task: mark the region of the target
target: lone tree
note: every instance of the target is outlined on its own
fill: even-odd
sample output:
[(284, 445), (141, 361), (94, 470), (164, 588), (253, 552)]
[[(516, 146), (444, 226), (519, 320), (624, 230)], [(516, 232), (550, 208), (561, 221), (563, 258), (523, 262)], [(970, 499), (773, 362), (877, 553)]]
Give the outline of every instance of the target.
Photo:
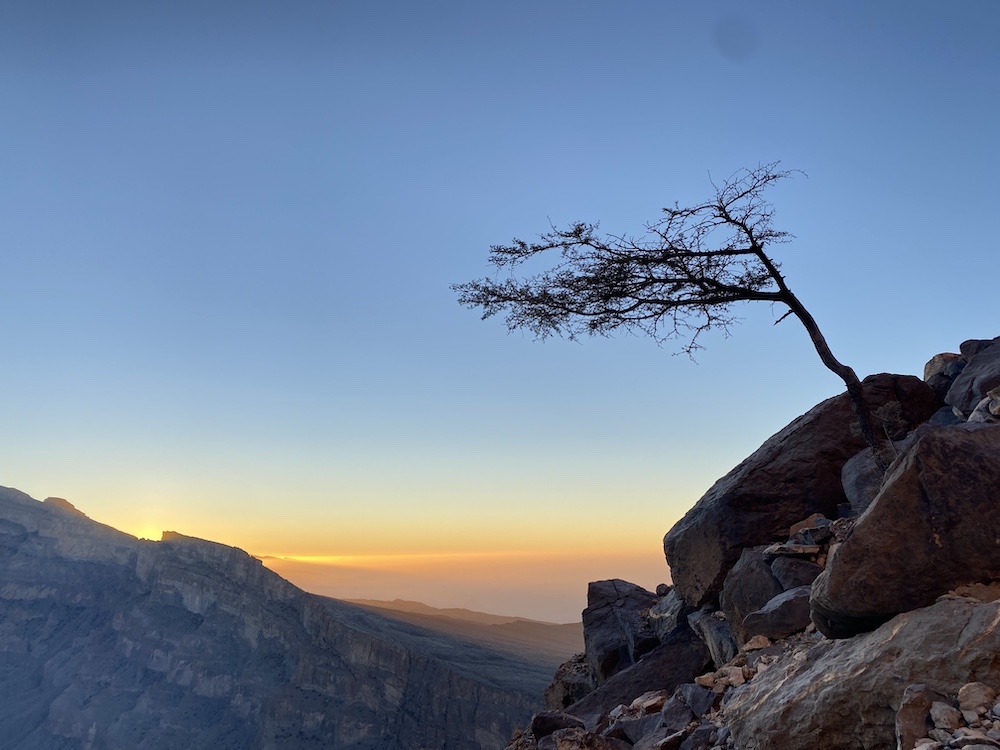
[[(789, 241), (792, 235), (772, 228), (773, 206), (763, 198), (766, 188), (794, 173), (778, 169), (777, 162), (739, 171), (715, 189), (714, 199), (691, 207), (663, 208), (663, 218), (646, 226), (643, 235), (601, 235), (596, 224), (577, 222), (564, 229), (553, 228), (532, 244), (515, 238), (512, 244), (491, 246), (489, 261), (498, 271), (508, 270), (509, 278), (488, 278), (452, 286), (464, 306), (481, 309), (483, 320), (505, 311), (508, 330), (526, 329), (543, 339), (554, 334), (576, 340), (581, 334), (608, 335), (619, 330), (644, 333), (658, 342), (681, 340), (681, 350), (689, 354), (701, 348), (698, 337), (710, 329), (726, 331), (737, 319), (731, 311), (736, 303), (751, 301), (777, 303), (788, 307), (777, 323), (792, 314), (803, 324), (823, 364), (844, 381), (859, 421), (861, 432), (881, 464), (887, 459), (888, 437), (876, 436), (872, 414), (855, 371), (836, 359), (813, 316), (790, 290), (768, 247)], [(558, 258), (548, 270), (516, 279), (514, 268), (542, 256)]]

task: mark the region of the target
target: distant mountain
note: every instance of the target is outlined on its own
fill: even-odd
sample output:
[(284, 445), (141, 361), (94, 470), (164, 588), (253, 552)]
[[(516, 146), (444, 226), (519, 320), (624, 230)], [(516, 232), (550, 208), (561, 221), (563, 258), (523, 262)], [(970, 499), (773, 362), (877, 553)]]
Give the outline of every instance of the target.
[(389, 600), (349, 599), (347, 601), (358, 605), (409, 613), (446, 617), (489, 625), (505, 624), (527, 620), (524, 618), (484, 613), (463, 608), (436, 608), (420, 602), (400, 599)]
[(391, 618), (436, 630), (492, 648), (529, 658), (551, 667), (553, 671), (570, 657), (584, 650), (583, 623), (555, 624), (520, 618), (495, 615), (458, 608), (439, 609), (420, 603), (397, 599), (392, 601), (364, 600), (349, 600), (353, 603)]
[[(553, 654), (540, 660), (546, 646), (529, 647), (525, 629), (561, 627), (524, 621), (483, 624), (419, 613), (396, 614), (305, 593), (238, 549), (165, 531), (162, 542), (140, 540), (89, 519), (64, 500), (37, 501), (14, 489), (0, 488), (0, 739), (7, 750), (123, 750), (127, 748), (354, 750), (489, 750), (503, 747), (515, 727), (525, 725), (551, 676)], [(498, 627), (491, 640), (469, 633)], [(523, 641), (523, 654), (513, 643)]]

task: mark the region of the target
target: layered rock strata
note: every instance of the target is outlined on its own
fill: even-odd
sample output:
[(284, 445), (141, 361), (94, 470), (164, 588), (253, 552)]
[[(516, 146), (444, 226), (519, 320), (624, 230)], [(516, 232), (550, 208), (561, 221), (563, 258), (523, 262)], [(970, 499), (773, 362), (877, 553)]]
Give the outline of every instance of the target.
[(142, 541), (91, 521), (63, 501), (40, 503), (14, 490), (0, 489), (0, 696), (0, 745), (11, 750), (246, 749), (250, 748), (410, 750), (417, 748), (498, 748), (529, 718), (548, 678), (548, 668), (380, 616), (358, 607), (300, 591), (241, 550), (168, 532), (161, 542)]

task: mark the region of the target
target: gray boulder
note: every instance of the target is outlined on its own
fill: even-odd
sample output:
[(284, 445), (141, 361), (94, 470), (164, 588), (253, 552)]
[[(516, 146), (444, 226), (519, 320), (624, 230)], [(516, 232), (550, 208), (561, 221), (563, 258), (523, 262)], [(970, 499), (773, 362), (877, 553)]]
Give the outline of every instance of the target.
[(686, 702), (678, 691), (664, 705), (660, 713), (662, 723), (668, 734), (674, 734), (683, 730), (694, 719), (700, 717)]
[(896, 748), (895, 717), (908, 684), (923, 683), (945, 695), (955, 695), (969, 679), (1000, 685), (1000, 602), (981, 603), (970, 599), (948, 598), (924, 609), (903, 614), (872, 632), (847, 640), (825, 641), (788, 656), (732, 693), (723, 711), (737, 748), (750, 750), (848, 750), (863, 748)]
[(929, 605), (939, 596), (963, 584), (1000, 580), (1000, 558), (997, 554), (997, 516), (1000, 512), (1000, 425), (968, 424), (951, 427), (924, 426), (918, 430), (913, 446), (891, 466), (881, 492), (863, 516), (856, 523), (849, 537), (830, 554), (826, 568), (812, 586), (812, 613), (818, 628), (829, 637), (846, 637), (869, 630), (898, 613)]
[(650, 610), (649, 617), (655, 634), (661, 642), (665, 641), (678, 630), (688, 628), (687, 616), (691, 609), (683, 600), (676, 589), (671, 589), (666, 595), (660, 598)]
[(759, 610), (744, 617), (743, 626), (747, 636), (763, 635), (773, 640), (781, 639), (804, 629), (810, 624), (810, 585), (804, 585), (780, 593)]
[[(864, 512), (881, 489), (885, 474), (875, 459), (873, 450), (869, 446), (844, 463), (841, 473), (841, 479), (843, 488), (854, 515), (859, 515)], [(893, 447), (896, 457), (905, 452), (912, 443), (913, 437), (912, 432), (906, 439), (893, 441)], [(954, 423), (960, 423), (956, 416)]]
[(639, 586), (620, 579), (610, 579), (589, 583), (588, 588), (588, 605), (582, 614), (586, 655), (596, 680), (600, 684), (617, 672), (633, 664), (643, 655), (660, 644), (647, 615), (657, 599), (655, 594)]
[(966, 358), (962, 354), (948, 353), (942, 353), (935, 356), (925, 364), (923, 378), (939, 397), (943, 399), (954, 380), (961, 372), (967, 364)]
[(733, 637), (739, 645), (745, 643), (749, 637), (744, 626), (744, 618), (751, 613), (758, 610), (774, 597), (783, 591), (782, 585), (772, 573), (771, 562), (764, 557), (763, 547), (745, 549), (734, 567), (727, 574), (720, 598), (720, 606), (726, 617)]
[(970, 360), (980, 352), (996, 343), (998, 339), (970, 339), (965, 341), (960, 344), (960, 349), (961, 355), (965, 360)]
[[(674, 586), (689, 605), (699, 607), (711, 601), (720, 592), (727, 572), (736, 562), (744, 548), (786, 539), (789, 526), (816, 512), (835, 519), (838, 505), (846, 502), (839, 474), (845, 462), (866, 446), (861, 436), (851, 429), (856, 420), (847, 393), (824, 401), (771, 437), (758, 450), (718, 481), (664, 537), (664, 550)], [(863, 388), (874, 410), (892, 400), (901, 403), (901, 418), (908, 428), (922, 423), (940, 406), (936, 395), (922, 380), (909, 376), (883, 374), (866, 377)]]
[(801, 586), (810, 585), (823, 570), (818, 564), (804, 559), (786, 556), (779, 556), (772, 561), (771, 566), (772, 573), (779, 583), (784, 591)]
[(727, 620), (713, 612), (711, 607), (691, 613), (688, 617), (689, 624), (692, 629), (708, 646), (714, 664), (719, 668), (730, 661), (737, 655), (738, 647), (732, 635)]
[(927, 736), (928, 731), (934, 728), (929, 718), (932, 707), (936, 702), (947, 701), (946, 697), (922, 684), (922, 683), (908, 685), (905, 689), (895, 718), (895, 731), (898, 747), (903, 748), (913, 748), (917, 740)]
[(969, 351), (976, 351), (968, 359), (968, 364), (955, 379), (944, 398), (945, 403), (957, 409), (966, 415), (970, 414), (990, 389), (1000, 386), (1000, 336), (990, 342), (977, 342), (985, 345), (980, 348), (969, 347)]
[(1000, 387), (990, 390), (987, 395), (976, 407), (968, 418), (968, 422), (973, 423), (984, 423), (995, 424), (1000, 423)]

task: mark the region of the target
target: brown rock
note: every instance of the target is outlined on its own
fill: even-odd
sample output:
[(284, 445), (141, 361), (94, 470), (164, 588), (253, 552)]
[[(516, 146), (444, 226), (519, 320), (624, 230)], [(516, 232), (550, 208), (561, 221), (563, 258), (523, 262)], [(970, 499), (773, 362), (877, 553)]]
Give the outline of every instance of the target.
[(962, 686), (958, 693), (959, 707), (964, 710), (975, 710), (980, 707), (987, 706), (992, 706), (996, 700), (997, 694), (993, 688), (981, 682), (971, 682)]
[(812, 618), (827, 637), (847, 637), (873, 628), (896, 614), (931, 604), (939, 596), (962, 584), (1000, 579), (1000, 560), (997, 556), (996, 524), (983, 521), (1000, 513), (1000, 426), (972, 424), (949, 427), (923, 426), (910, 450), (894, 462), (880, 494), (856, 524), (850, 536), (833, 553), (812, 588)]
[(740, 750), (815, 750), (821, 737), (823, 750), (848, 750), (895, 747), (895, 717), (903, 699), (904, 686), (920, 682), (930, 685), (945, 695), (954, 695), (970, 676), (989, 685), (1000, 682), (1000, 602), (981, 603), (966, 599), (943, 599), (932, 606), (900, 615), (876, 630), (848, 640), (822, 641), (773, 664), (732, 696), (723, 711)]
[(930, 728), (928, 718), (932, 707), (936, 701), (943, 701), (945, 697), (928, 688), (925, 684), (910, 684), (904, 691), (899, 708), (896, 713), (895, 728), (898, 748), (913, 748), (917, 739), (925, 737)]
[(793, 525), (789, 528), (789, 537), (793, 536), (797, 533), (804, 530), (814, 529), (829, 525), (829, 521), (823, 514), (815, 513), (808, 518)]
[(963, 719), (961, 712), (943, 699), (940, 698), (933, 701), (929, 708), (929, 713), (931, 721), (936, 728), (950, 730), (954, 730), (961, 726)]
[[(862, 438), (851, 430), (855, 420), (848, 395), (842, 394), (821, 403), (766, 441), (758, 450), (718, 481), (665, 536), (664, 549), (674, 586), (689, 605), (700, 606), (710, 601), (721, 589), (727, 573), (745, 548), (786, 539), (788, 527), (815, 512), (836, 518), (838, 504), (846, 502), (839, 475), (845, 461), (866, 446)], [(909, 376), (883, 374), (866, 377), (863, 388), (874, 410), (891, 400), (901, 402), (903, 420), (911, 427), (924, 422), (939, 406), (936, 395), (922, 380)]]
[(772, 641), (764, 635), (755, 635), (746, 642), (743, 648), (744, 651), (749, 651), (758, 650), (770, 647), (772, 645)]
[(643, 713), (658, 712), (669, 698), (671, 694), (666, 690), (655, 690), (648, 691), (632, 701), (628, 708)]
[(956, 364), (960, 364), (963, 368), (966, 361), (965, 357), (961, 354), (955, 353), (940, 353), (931, 358), (924, 366), (923, 378), (926, 382), (935, 375), (944, 372), (950, 368), (954, 368)]

